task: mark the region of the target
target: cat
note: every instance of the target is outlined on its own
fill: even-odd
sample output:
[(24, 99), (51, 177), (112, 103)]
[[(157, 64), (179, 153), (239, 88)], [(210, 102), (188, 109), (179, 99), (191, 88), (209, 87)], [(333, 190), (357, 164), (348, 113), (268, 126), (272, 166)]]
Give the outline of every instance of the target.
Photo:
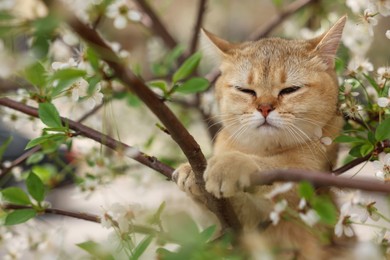
[[(244, 191), (250, 184), (250, 175), (274, 169), (287, 169), (292, 168), (323, 171), (330, 171), (335, 163), (338, 148), (336, 143), (326, 145), (321, 142), (322, 135), (333, 139), (339, 135), (344, 123), (338, 109), (338, 82), (335, 71), (335, 58), (347, 17), (342, 17), (325, 34), (310, 40), (290, 40), (278, 38), (265, 38), (257, 41), (240, 43), (231, 43), (216, 36), (206, 30), (202, 31), (204, 41), (209, 45), (209, 49), (220, 58), (221, 75), (215, 85), (215, 94), (223, 127), (216, 139), (213, 156), (209, 160), (204, 176), (206, 190), (218, 198), (228, 198), (238, 216), (244, 231), (256, 230), (268, 220), (274, 204), (264, 196), (280, 184), (257, 187), (249, 192)], [(334, 252), (322, 246), (318, 238), (295, 223), (281, 221), (276, 225), (269, 225), (261, 233), (272, 247), (285, 248), (297, 250), (299, 259), (329, 259)], [(174, 177), (180, 189), (184, 190), (196, 200), (202, 200), (190, 164), (182, 164), (174, 173)], [(295, 208), (300, 201), (295, 189), (281, 195)], [(286, 254), (288, 260), (293, 256)]]

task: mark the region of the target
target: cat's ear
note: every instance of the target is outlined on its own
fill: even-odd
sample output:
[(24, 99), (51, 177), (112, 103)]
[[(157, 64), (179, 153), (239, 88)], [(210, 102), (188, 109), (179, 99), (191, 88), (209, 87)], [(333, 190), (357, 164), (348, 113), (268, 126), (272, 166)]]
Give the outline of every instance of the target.
[(225, 40), (220, 38), (206, 30), (202, 28), (201, 33), (201, 41), (202, 49), (209, 55), (218, 60), (227, 56), (228, 56), (228, 51), (234, 47), (234, 44), (231, 43)]
[(314, 53), (319, 56), (328, 67), (330, 69), (334, 69), (334, 62), (337, 50), (338, 49), (342, 34), (347, 18), (347, 16), (344, 16), (338, 20), (328, 31), (315, 39), (311, 40), (315, 45)]

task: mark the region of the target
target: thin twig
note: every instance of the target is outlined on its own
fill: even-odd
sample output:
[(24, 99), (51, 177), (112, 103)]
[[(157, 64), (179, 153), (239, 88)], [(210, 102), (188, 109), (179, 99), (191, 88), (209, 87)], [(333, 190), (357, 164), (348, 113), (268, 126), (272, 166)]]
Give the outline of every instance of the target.
[[(118, 141), (106, 135), (95, 130), (80, 123), (62, 117), (61, 119), (64, 124), (69, 126), (69, 128), (77, 132), (81, 135), (85, 137), (89, 138), (110, 148), (119, 152), (123, 152), (129, 149), (133, 149), (133, 147)], [(140, 151), (139, 154), (132, 157), (135, 160), (159, 172), (165, 176), (170, 179), (173, 171), (173, 168), (159, 161), (154, 157), (148, 155)], [(31, 107), (19, 102), (6, 98), (0, 98), (0, 105), (8, 107), (34, 117), (38, 117), (38, 112), (36, 108)]]
[(15, 167), (23, 163), (28, 157), (37, 152), (42, 148), (39, 146), (37, 146), (27, 151), (12, 161), (10, 165), (1, 170), (0, 175), (0, 180), (1, 180)]
[(372, 155), (372, 153), (371, 153), (367, 155), (366, 156), (357, 158), (346, 164), (332, 171), (332, 173), (336, 175), (340, 175), (345, 172), (366, 161), (370, 159)]
[(199, 0), (198, 5), (196, 22), (195, 23), (194, 29), (191, 41), (190, 42), (190, 47), (188, 56), (192, 55), (196, 50), (197, 48), (199, 36), (199, 34), (202, 24), (206, 9), (207, 4), (207, 0)]
[(311, 3), (312, 3), (318, 0), (296, 0), (290, 4), (285, 8), (278, 14), (269, 20), (268, 20), (267, 24), (266, 24), (258, 30), (254, 32), (249, 36), (248, 40), (258, 40), (269, 35), (270, 32), (272, 31), (291, 15), (294, 14)]
[[(99, 216), (87, 213), (77, 212), (70, 211), (53, 208), (47, 208), (40, 211), (43, 213), (58, 215), (70, 217), (74, 218), (88, 221), (98, 223), (102, 222), (101, 221)], [(29, 206), (10, 204), (6, 204), (1, 206), (2, 209), (10, 209), (14, 210), (25, 209), (33, 209), (33, 207)]]
[[(42, 147), (39, 145), (37, 145), (24, 153), (14, 160), (13, 160), (9, 166), (1, 170), (0, 175), (0, 180), (4, 178), (13, 168), (23, 163), (28, 157), (37, 152), (40, 151)], [(101, 104), (95, 107), (90, 111), (89, 111), (82, 116), (77, 122), (81, 123), (97, 112), (103, 105), (105, 103), (101, 103)], [(77, 133), (72, 136), (76, 136), (80, 133)]]
[(276, 182), (296, 182), (307, 181), (317, 187), (332, 187), (347, 188), (358, 189), (368, 191), (386, 193), (390, 193), (390, 184), (386, 184), (382, 182), (378, 181), (373, 181), (372, 179), (362, 178), (355, 178), (355, 179), (333, 176), (331, 174), (322, 172), (293, 169), (286, 170), (277, 170), (265, 172), (258, 173), (251, 176), (251, 186), (262, 185), (268, 185), (272, 184)]
[(147, 2), (148, 1), (142, 0), (135, 0), (142, 9), (149, 17), (152, 22), (152, 29), (156, 35), (157, 35), (163, 40), (165, 44), (169, 49), (173, 49), (177, 46), (177, 42), (173, 37), (168, 31), (166, 27), (162, 22), (156, 13)]

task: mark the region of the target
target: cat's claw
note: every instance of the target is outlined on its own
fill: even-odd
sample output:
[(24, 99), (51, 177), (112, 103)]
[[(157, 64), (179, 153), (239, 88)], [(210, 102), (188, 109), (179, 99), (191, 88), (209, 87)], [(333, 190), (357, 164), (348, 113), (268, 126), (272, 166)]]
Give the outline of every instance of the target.
[(238, 192), (242, 191), (246, 188), (250, 186), (250, 175), (258, 170), (258, 167), (254, 161), (248, 156), (244, 154), (236, 152), (232, 152), (228, 153), (222, 154), (213, 157), (209, 161), (208, 166), (205, 172), (204, 177), (206, 184), (206, 190), (214, 195), (215, 197), (220, 198), (224, 197), (226, 198), (234, 196)]
[(201, 195), (202, 194), (199, 187), (196, 182), (194, 173), (192, 170), (191, 166), (187, 163), (179, 166), (173, 173), (172, 178), (176, 183), (181, 190), (184, 191), (191, 196), (196, 197)]

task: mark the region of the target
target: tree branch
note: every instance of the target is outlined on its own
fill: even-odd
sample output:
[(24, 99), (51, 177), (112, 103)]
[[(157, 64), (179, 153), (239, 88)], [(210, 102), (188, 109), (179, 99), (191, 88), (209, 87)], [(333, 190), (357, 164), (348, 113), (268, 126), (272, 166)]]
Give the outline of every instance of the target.
[(0, 180), (1, 180), (15, 167), (19, 165), (24, 162), (27, 158), (36, 152), (37, 152), (42, 148), (39, 146), (37, 146), (27, 151), (11, 162), (11, 164), (0, 171)]
[(357, 158), (346, 164), (332, 171), (332, 173), (336, 175), (340, 175), (348, 170), (353, 168), (361, 163), (362, 163), (370, 159), (372, 155), (372, 153), (369, 154), (363, 157)]
[(165, 44), (169, 49), (173, 49), (177, 46), (177, 42), (176, 41), (173, 37), (168, 31), (166, 27), (162, 22), (156, 13), (151, 7), (145, 0), (135, 0), (142, 9), (149, 17), (152, 22), (152, 29), (156, 35), (157, 35), (163, 40)]
[(249, 36), (248, 40), (258, 40), (264, 37), (265, 37), (273, 30), (278, 26), (287, 18), (301, 9), (314, 2), (318, 0), (296, 0), (283, 9), (284, 10), (269, 20), (267, 24), (260, 28)]
[[(65, 125), (69, 125), (70, 129), (74, 130), (83, 136), (89, 138), (110, 148), (117, 151), (124, 151), (133, 147), (118, 141), (110, 137), (80, 123), (61, 117), (62, 121)], [(172, 174), (173, 170), (170, 166), (166, 165), (159, 161), (154, 157), (148, 155), (140, 151), (139, 154), (131, 158), (155, 170), (170, 179)], [(5, 106), (29, 115), (35, 117), (39, 117), (37, 109), (16, 101), (6, 98), (0, 98), (0, 105)]]
[[(37, 145), (24, 153), (17, 158), (13, 161), (12, 160), (11, 165), (3, 169), (1, 169), (0, 174), (0, 180), (4, 178), (13, 168), (21, 164), (30, 156), (41, 149), (41, 145)], [(91, 110), (84, 114), (77, 122), (81, 123), (97, 112), (102, 106), (103, 108), (104, 103), (100, 103), (102, 104), (98, 105)]]
[[(98, 223), (102, 222), (101, 221), (99, 216), (86, 213), (67, 211), (63, 210), (54, 208), (47, 208), (42, 210), (42, 213), (58, 215), (70, 217), (88, 221)], [(10, 204), (5, 204), (0, 206), (3, 209), (10, 210), (29, 209), (33, 209), (33, 207), (29, 206)]]
[(386, 184), (382, 182), (378, 181), (374, 181), (370, 179), (364, 178), (355, 179), (333, 176), (328, 173), (320, 172), (316, 171), (312, 171), (293, 169), (287, 170), (277, 170), (265, 172), (258, 173), (251, 176), (251, 186), (262, 185), (270, 185), (276, 182), (294, 182), (307, 181), (317, 187), (331, 187), (348, 188), (357, 189), (374, 192), (390, 193), (390, 184)]
[(195, 52), (197, 48), (199, 36), (199, 34), (202, 24), (204, 16), (206, 9), (207, 4), (207, 0), (199, 0), (198, 5), (196, 22), (195, 23), (194, 29), (190, 43), (190, 47), (188, 56), (189, 56)]

